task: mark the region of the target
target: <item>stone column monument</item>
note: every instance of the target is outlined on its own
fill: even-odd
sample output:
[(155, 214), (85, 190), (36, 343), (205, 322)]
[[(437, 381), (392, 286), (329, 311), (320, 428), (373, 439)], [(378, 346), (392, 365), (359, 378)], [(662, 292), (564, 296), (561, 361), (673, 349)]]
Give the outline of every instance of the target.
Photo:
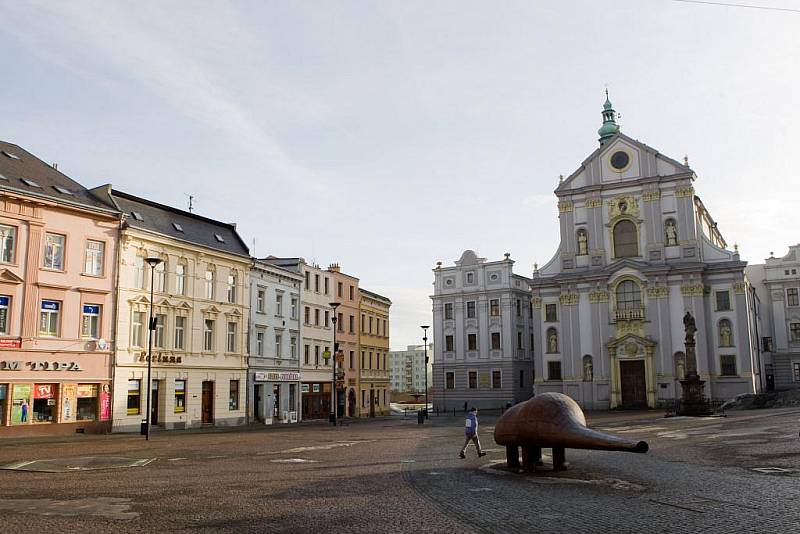
[(704, 395), (704, 381), (700, 379), (697, 370), (696, 343), (695, 334), (697, 330), (695, 320), (691, 313), (687, 311), (683, 319), (684, 326), (686, 335), (685, 340), (685, 356), (686, 374), (685, 379), (681, 380), (682, 390), (682, 397), (678, 411), (679, 415), (708, 415), (710, 411)]

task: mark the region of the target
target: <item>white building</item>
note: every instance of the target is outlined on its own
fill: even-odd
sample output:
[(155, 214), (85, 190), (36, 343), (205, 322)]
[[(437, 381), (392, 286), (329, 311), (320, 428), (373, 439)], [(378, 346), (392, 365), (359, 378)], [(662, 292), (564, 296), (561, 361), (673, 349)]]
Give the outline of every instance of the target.
[(250, 275), (250, 310), (248, 390), (251, 396), (249, 413), (255, 420), (266, 424), (296, 422), (300, 420), (300, 369), (299, 365), (300, 329), (300, 302), (303, 277), (299, 273), (271, 264), (270, 259), (254, 260)]
[(507, 253), (504, 260), (489, 262), (467, 249), (453, 266), (443, 267), (440, 262), (434, 270), (433, 321), (434, 352), (433, 363), (433, 384), (437, 393), (434, 400), (434, 409), (445, 410), (463, 407), (465, 403), (471, 406), (497, 409), (529, 398), (532, 394), (533, 370), (533, 350), (530, 279), (514, 274), (512, 269), (514, 263)]
[[(426, 380), (425, 371), (425, 345), (409, 345), (405, 351), (389, 351), (391, 378), (391, 390), (400, 393), (425, 393)], [(433, 386), (430, 363), (427, 370), (428, 375), (427, 380), (428, 388)], [(428, 344), (428, 358), (431, 362), (434, 353), (433, 344)]]

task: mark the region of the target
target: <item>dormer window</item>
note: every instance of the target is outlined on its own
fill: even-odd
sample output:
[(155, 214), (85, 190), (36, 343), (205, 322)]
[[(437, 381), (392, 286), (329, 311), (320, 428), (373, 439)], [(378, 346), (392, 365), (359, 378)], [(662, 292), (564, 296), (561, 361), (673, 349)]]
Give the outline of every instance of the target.
[(52, 187), (60, 193), (72, 196), (73, 192), (63, 187), (57, 185)]
[(175, 230), (182, 233), (184, 232), (182, 225), (181, 225), (178, 223), (173, 222), (172, 224)]
[(132, 211), (131, 214), (134, 219), (138, 221), (142, 221), (144, 220), (142, 214), (136, 211)]
[(22, 159), (21, 158), (15, 154), (3, 150), (2, 153), (2, 154), (11, 159), (18, 160)]
[(38, 188), (42, 187), (36, 182), (32, 180), (23, 178), (21, 180), (22, 182), (30, 187)]
[(225, 243), (225, 241), (223, 237), (219, 234), (214, 234), (214, 236), (217, 242), (221, 243)]

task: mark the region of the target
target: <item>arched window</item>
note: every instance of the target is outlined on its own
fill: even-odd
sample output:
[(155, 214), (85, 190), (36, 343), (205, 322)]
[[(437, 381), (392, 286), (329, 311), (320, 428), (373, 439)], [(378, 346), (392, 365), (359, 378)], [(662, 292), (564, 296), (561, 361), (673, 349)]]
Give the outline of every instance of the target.
[(583, 381), (588, 382), (593, 381), (593, 361), (591, 355), (585, 355), (583, 358)]
[(721, 319), (719, 322), (719, 327), (718, 331), (719, 339), (719, 347), (732, 347), (734, 343), (732, 325), (729, 319)]
[(624, 280), (617, 285), (616, 292), (617, 309), (642, 309), (641, 292), (640, 287), (636, 282), (629, 280)]
[(665, 242), (666, 246), (678, 246), (678, 239), (677, 224), (673, 218), (668, 218), (665, 222)]
[(588, 235), (585, 229), (582, 228), (577, 231), (576, 235), (577, 247), (577, 255), (588, 255)]
[(613, 230), (614, 244), (614, 256), (618, 258), (639, 256), (638, 245), (638, 238), (636, 226), (631, 220), (622, 220), (615, 225)]
[(547, 331), (547, 337), (546, 341), (547, 345), (547, 353), (558, 353), (558, 334), (556, 329), (551, 327)]

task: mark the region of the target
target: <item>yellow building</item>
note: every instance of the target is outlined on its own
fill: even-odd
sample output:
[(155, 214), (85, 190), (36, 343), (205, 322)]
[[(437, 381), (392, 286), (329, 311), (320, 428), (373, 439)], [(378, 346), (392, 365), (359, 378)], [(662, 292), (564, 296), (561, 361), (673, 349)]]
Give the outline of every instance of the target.
[(359, 289), (359, 302), (360, 330), (359, 334), (360, 366), (358, 383), (360, 416), (389, 415), (390, 372), (389, 367), (389, 313), (391, 301), (387, 298), (363, 289)]

